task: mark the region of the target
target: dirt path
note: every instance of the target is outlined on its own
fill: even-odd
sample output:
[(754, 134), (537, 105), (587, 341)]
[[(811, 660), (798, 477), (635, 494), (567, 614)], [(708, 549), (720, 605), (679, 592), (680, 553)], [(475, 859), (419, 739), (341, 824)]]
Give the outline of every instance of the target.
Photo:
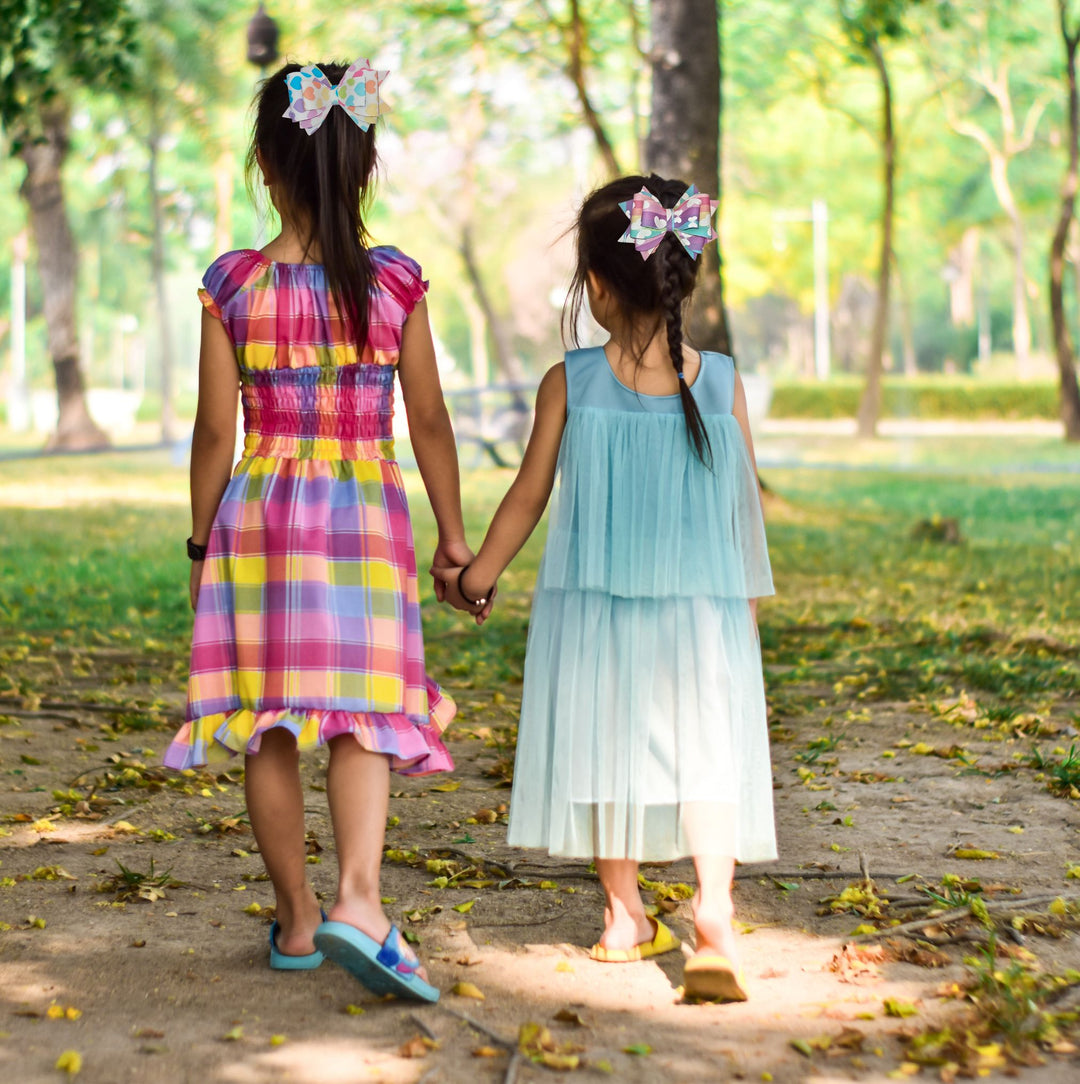
[[(384, 882), (388, 911), (414, 936), (444, 999), (433, 1009), (377, 1000), (331, 964), (314, 973), (276, 974), (265, 966), (269, 892), (245, 824), (239, 762), (220, 773), (176, 777), (156, 767), (181, 706), (175, 693), (129, 683), (152, 659), (99, 658), (83, 671), (46, 643), (6, 658), (48, 696), (0, 700), (0, 1080), (28, 1084), (66, 1078), (54, 1065), (66, 1050), (81, 1056), (80, 1081), (103, 1084), (132, 1080), (216, 1084), (389, 1082), (447, 1084), (540, 1080), (551, 1071), (510, 1054), (523, 1024), (550, 1028), (551, 1046), (580, 1058), (577, 1075), (631, 1082), (882, 1080), (919, 1070), (904, 1059), (913, 1037), (960, 1012), (960, 1001), (937, 995), (965, 977), (960, 958), (978, 947), (964, 940), (916, 956), (924, 964), (897, 962), (895, 952), (840, 950), (863, 916), (821, 913), (823, 899), (859, 882), (863, 863), (898, 921), (926, 910), (903, 911), (921, 885), (976, 878), (993, 906), (1016, 897), (1042, 897), (1040, 928), (1006, 943), (1012, 953), (1032, 952), (1049, 972), (1080, 967), (1071, 918), (1046, 916), (1047, 900), (1080, 896), (1080, 881), (1064, 879), (1069, 864), (1080, 863), (1074, 802), (1053, 796), (1033, 770), (1018, 771), (1008, 738), (884, 704), (831, 722), (824, 707), (773, 721), (780, 860), (774, 867), (740, 869), (736, 895), (751, 1000), (742, 1006), (688, 1005), (680, 1001), (681, 957), (622, 967), (593, 964), (583, 951), (600, 933), (600, 888), (586, 865), (506, 848), (502, 775), (519, 690), (466, 691), (450, 745), (459, 768), (451, 780), (396, 781)], [(323, 756), (306, 760), (312, 879), (320, 893), (332, 894), (335, 864), (322, 781)], [(1031, 1078), (1039, 1084), (1077, 1079), (1078, 1065), (1065, 1042)], [(645, 895), (676, 895), (692, 875), (688, 862), (644, 871), (663, 886)], [(109, 670), (124, 678), (123, 707), (85, 706), (107, 696)], [(676, 932), (690, 935), (688, 903), (661, 902)], [(473, 984), (483, 1001), (450, 993), (458, 981)], [(957, 849), (993, 852), (996, 859), (962, 860)], [(990, 1051), (978, 1062), (991, 1077), (998, 1060)], [(950, 931), (981, 937), (974, 919)], [(914, 941), (892, 941), (900, 955), (916, 953)]]

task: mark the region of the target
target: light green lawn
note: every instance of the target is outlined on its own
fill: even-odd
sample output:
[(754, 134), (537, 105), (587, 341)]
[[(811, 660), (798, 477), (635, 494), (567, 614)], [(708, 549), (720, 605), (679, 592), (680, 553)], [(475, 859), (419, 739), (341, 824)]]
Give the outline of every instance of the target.
[[(1080, 641), (1080, 479), (1066, 474), (935, 474), (796, 469), (767, 471), (769, 532), (778, 596), (762, 608), (763, 643), (775, 697), (795, 711), (808, 683), (847, 682), (845, 696), (853, 705), (884, 696), (917, 700), (965, 689), (983, 698), (999, 717), (1022, 711), (1076, 711), (1080, 682), (1076, 646)], [(133, 644), (162, 656), (163, 667), (182, 676), (190, 626), (183, 541), (188, 532), (185, 471), (164, 453), (8, 461), (0, 485), (0, 636), (8, 642), (46, 636), (80, 646)], [(430, 579), (421, 576), (430, 667), (446, 684), (493, 688), (520, 678), (530, 594), (542, 548), (541, 529), (503, 577), (496, 613), (482, 630), (431, 601)], [(513, 474), (481, 469), (467, 474), (464, 491), (468, 528), (475, 545)], [(420, 569), (425, 571), (434, 543), (433, 523), (417, 475), (408, 472)], [(964, 542), (954, 545), (912, 540), (914, 523), (933, 516), (956, 517)]]

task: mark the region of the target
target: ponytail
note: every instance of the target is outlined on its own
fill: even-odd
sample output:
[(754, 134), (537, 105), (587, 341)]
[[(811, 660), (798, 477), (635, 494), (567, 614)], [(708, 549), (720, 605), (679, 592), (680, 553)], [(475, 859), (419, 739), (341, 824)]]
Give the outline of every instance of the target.
[(671, 361), (678, 378), (679, 393), (685, 419), (688, 437), (699, 460), (711, 470), (713, 463), (712, 449), (699, 407), (684, 377), (682, 309), (685, 296), (682, 280), (684, 272), (676, 261), (681, 253), (675, 250), (678, 242), (670, 236), (664, 238), (656, 252), (654, 259), (658, 281), (659, 298), (666, 327), (668, 347)]
[(368, 339), (368, 310), (371, 291), (375, 284), (375, 275), (367, 245), (368, 237), (362, 215), (367, 183), (374, 157), (369, 133), (360, 131), (342, 109), (334, 109), (314, 136), (303, 136), (313, 144), (318, 197), (309, 208), (312, 219), (311, 243), (317, 244), (329, 287), (350, 340), (355, 343), (358, 359)]
[[(349, 342), (354, 344), (359, 358), (367, 343), (369, 297), (377, 282), (368, 247), (369, 239), (363, 217), (377, 163), (374, 124), (364, 131), (340, 108), (332, 108), (319, 129), (310, 134), (284, 114), (290, 100), (285, 77), (302, 69), (300, 64), (287, 64), (265, 80), (255, 100), (255, 122), (247, 159), (248, 189), (253, 192), (260, 154), (284, 201), (284, 211), (310, 224), (309, 246), (317, 246), (329, 288)], [(337, 84), (347, 71), (346, 65), (325, 61), (318, 66), (330, 81)]]

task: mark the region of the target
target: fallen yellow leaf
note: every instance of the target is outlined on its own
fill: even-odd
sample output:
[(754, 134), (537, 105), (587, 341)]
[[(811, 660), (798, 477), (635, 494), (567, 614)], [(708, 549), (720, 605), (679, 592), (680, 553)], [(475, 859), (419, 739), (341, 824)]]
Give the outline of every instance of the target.
[(455, 983), (451, 990), (452, 994), (481, 1001), (485, 1000), (485, 996), (477, 986), (469, 982), (460, 981)]
[(78, 1074), (81, 1070), (83, 1062), (82, 1055), (77, 1051), (73, 1050), (69, 1050), (62, 1053), (55, 1064), (55, 1069), (65, 1072), (71, 1076)]

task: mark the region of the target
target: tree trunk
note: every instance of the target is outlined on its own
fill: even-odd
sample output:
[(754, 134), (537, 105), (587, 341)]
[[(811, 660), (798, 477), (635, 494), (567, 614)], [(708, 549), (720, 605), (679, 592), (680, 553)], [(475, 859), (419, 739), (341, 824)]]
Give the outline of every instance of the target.
[(619, 176), (622, 172), (610, 140), (588, 92), (585, 80), (585, 45), (587, 37), (587, 29), (580, 8), (580, 0), (571, 0), (571, 17), (569, 25), (564, 29), (568, 58), (566, 71), (575, 88), (585, 121), (596, 141), (598, 150), (605, 164), (605, 169), (611, 178)]
[[(461, 232), (458, 249), (477, 303), (490, 330), (496, 368), (513, 385), (522, 385), (525, 381), (525, 375), (515, 354), (505, 327), (495, 310), (474, 251), (470, 225), (464, 225)], [(515, 408), (525, 412), (531, 411), (520, 390), (514, 390), (511, 395)]]
[(875, 436), (881, 408), (883, 356), (888, 328), (890, 273), (890, 255), (893, 245), (893, 227), (896, 151), (891, 84), (883, 52), (878, 38), (870, 38), (867, 48), (880, 80), (882, 91), (882, 133), (881, 137), (884, 190), (877, 293), (869, 356), (867, 360), (867, 377), (857, 416), (857, 432), (860, 437), (871, 438)]
[(1029, 379), (1031, 373), (1031, 327), (1028, 309), (1027, 284), (1024, 255), (1026, 246), (1023, 224), (1018, 213), (1013, 222), (1014, 286), (1014, 308), (1013, 331), (1014, 348), (1017, 377), (1021, 380)]
[(1078, 387), (1073, 345), (1066, 320), (1063, 295), (1064, 255), (1070, 225), (1073, 218), (1080, 174), (1080, 103), (1078, 96), (1076, 61), (1077, 46), (1080, 41), (1080, 26), (1073, 35), (1068, 31), (1066, 0), (1058, 0), (1059, 23), (1065, 48), (1068, 86), (1068, 168), (1062, 187), (1060, 212), (1050, 251), (1050, 302), (1055, 352), (1059, 370), (1061, 395), (1061, 412), (1067, 442), (1080, 442), (1080, 387)]
[(1027, 285), (1025, 266), (1026, 239), (1022, 216), (1008, 177), (1009, 156), (989, 146), (991, 182), (999, 202), (1009, 218), (1012, 228), (1013, 274), (1013, 342), (1017, 377), (1022, 380), (1030, 376), (1031, 328), (1028, 308)]
[[(668, 178), (679, 178), (720, 199), (720, 132), (721, 116), (720, 9), (714, 0), (651, 0), (652, 65), (651, 125), (646, 147), (646, 168)], [(724, 306), (719, 244), (706, 247), (688, 319), (688, 335), (697, 347), (731, 354), (732, 344)]]
[(25, 137), (17, 153), (27, 170), (19, 192), (28, 206), (31, 231), (37, 252), (49, 351), (54, 366), (58, 404), (57, 431), (48, 438), (48, 450), (84, 450), (109, 446), (109, 437), (92, 421), (87, 408), (84, 380), (79, 361), (76, 312), (77, 253), (65, 206), (61, 172), (68, 149), (68, 110), (65, 102), (54, 99), (41, 113), (42, 138), (37, 142)]
[(904, 376), (913, 377), (918, 375), (917, 353), (915, 342), (912, 298), (898, 257), (894, 250), (892, 257), (896, 278), (901, 330)]
[(156, 292), (160, 366), (161, 414), (161, 438), (163, 443), (171, 443), (176, 439), (173, 378), (174, 366), (172, 331), (165, 277), (165, 252), (163, 215), (158, 177), (160, 138), (160, 119), (155, 103), (151, 102), (150, 113), (148, 185), (152, 216), (153, 235), (152, 252), (152, 275)]

